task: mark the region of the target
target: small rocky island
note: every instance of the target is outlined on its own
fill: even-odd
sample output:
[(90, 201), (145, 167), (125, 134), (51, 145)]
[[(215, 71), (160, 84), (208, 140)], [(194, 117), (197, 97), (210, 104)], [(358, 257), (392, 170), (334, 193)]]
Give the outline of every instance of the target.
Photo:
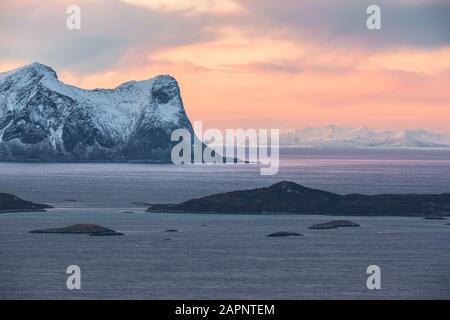
[(296, 237), (303, 236), (303, 234), (300, 234), (295, 232), (279, 231), (281, 232), (277, 232), (267, 235), (265, 236), (267, 237)]
[(328, 222), (325, 223), (315, 224), (309, 227), (308, 229), (314, 230), (318, 230), (333, 229), (344, 227), (360, 227), (360, 225), (356, 223), (346, 220), (337, 220)]
[(215, 194), (201, 198), (193, 199), (177, 204), (161, 204), (151, 205), (146, 212), (177, 213), (222, 213), (237, 214), (241, 213), (250, 214), (294, 214), (317, 215), (346, 216), (412, 216), (423, 217), (432, 215), (441, 216), (450, 216), (450, 193), (442, 194), (388, 194), (372, 195), (354, 194), (342, 195), (330, 192), (305, 187), (293, 182), (283, 181), (267, 187)]
[(86, 234), (92, 236), (119, 236), (124, 234), (111, 229), (105, 228), (105, 227), (93, 224), (76, 224), (65, 227), (61, 228), (56, 228), (37, 230), (30, 231), (30, 233), (41, 234)]
[(17, 212), (46, 212), (45, 208), (46, 209), (52, 208), (52, 206), (45, 204), (36, 203), (29, 201), (24, 200), (14, 195), (4, 193), (0, 193), (0, 213)]

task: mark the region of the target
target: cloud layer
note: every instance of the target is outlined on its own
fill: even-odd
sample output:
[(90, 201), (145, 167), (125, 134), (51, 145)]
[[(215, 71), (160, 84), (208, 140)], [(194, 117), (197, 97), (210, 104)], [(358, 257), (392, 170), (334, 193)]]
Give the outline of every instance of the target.
[(437, 0), (378, 0), (382, 13), (382, 30), (370, 31), (366, 28), (366, 8), (372, 1), (358, 0), (307, 1), (291, 0), (276, 1), (266, 0), (148, 0), (94, 0), (76, 1), (82, 11), (82, 30), (75, 31), (66, 29), (66, 7), (74, 1), (54, 0), (44, 2), (3, 0), (0, 4), (0, 72), (33, 61), (39, 61), (55, 68), (64, 81), (84, 87), (112, 87), (131, 79), (146, 79), (158, 73), (171, 73), (180, 81), (186, 106), (192, 120), (204, 120), (208, 125), (216, 127), (270, 127), (291, 128), (332, 123), (355, 126), (370, 126), (382, 129), (396, 129), (422, 127), (438, 131), (449, 131), (450, 105), (450, 2)]

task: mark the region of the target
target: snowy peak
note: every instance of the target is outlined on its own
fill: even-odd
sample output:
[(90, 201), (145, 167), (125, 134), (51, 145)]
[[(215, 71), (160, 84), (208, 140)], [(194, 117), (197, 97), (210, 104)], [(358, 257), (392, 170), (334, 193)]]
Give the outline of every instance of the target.
[(0, 160), (37, 160), (127, 160), (168, 161), (170, 156), (170, 136), (172, 131), (179, 128), (185, 128), (193, 132), (191, 124), (185, 113), (178, 84), (175, 78), (168, 75), (162, 75), (147, 80), (126, 82), (113, 89), (103, 89), (87, 90), (68, 85), (58, 80), (56, 72), (51, 68), (39, 63), (34, 63), (0, 74)]
[(20, 71), (25, 72), (33, 73), (37, 75), (46, 76), (52, 77), (56, 79), (58, 78), (57, 73), (50, 67), (37, 62), (35, 62), (31, 64), (24, 67), (20, 69)]
[(26, 78), (34, 78), (47, 76), (53, 78), (57, 79), (57, 73), (50, 67), (37, 62), (36, 62), (20, 67), (11, 71), (0, 73), (0, 81), (4, 80), (9, 77), (14, 77), (23, 79)]
[(338, 127), (334, 125), (324, 127), (306, 128), (289, 132), (282, 134), (280, 141), (281, 145), (290, 146), (315, 147), (334, 147), (357, 148), (368, 148), (372, 147), (377, 148), (450, 148), (450, 135), (445, 135), (433, 133), (422, 129), (400, 131), (396, 132), (392, 131), (382, 131), (374, 130), (364, 127), (360, 128)]
[(422, 129), (416, 130), (409, 130), (397, 132), (395, 133), (386, 140), (388, 144), (393, 147), (405, 147), (428, 148), (432, 147), (439, 148), (443, 148), (450, 147), (450, 135), (441, 135), (427, 131)]

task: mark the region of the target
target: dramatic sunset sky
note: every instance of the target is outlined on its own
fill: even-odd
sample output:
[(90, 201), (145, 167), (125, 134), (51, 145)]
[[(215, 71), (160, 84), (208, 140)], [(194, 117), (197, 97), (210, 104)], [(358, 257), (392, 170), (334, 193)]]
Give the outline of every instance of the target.
[[(42, 1), (0, 0), (0, 73), (37, 60), (53, 67), (64, 82), (85, 88), (112, 88), (125, 81), (147, 79), (158, 74), (171, 74), (179, 81), (186, 110), (191, 120), (203, 120), (206, 127), (229, 128), (274, 128), (289, 129), (332, 124), (357, 127), (364, 126), (380, 129), (422, 128), (439, 132), (450, 132), (450, 1), (432, 0), (198, 0), (58, 0)], [(366, 27), (366, 7), (374, 3), (380, 5), (382, 12), (382, 30), (369, 31)], [(82, 22), (80, 31), (66, 29), (66, 8), (70, 3), (81, 6)]]

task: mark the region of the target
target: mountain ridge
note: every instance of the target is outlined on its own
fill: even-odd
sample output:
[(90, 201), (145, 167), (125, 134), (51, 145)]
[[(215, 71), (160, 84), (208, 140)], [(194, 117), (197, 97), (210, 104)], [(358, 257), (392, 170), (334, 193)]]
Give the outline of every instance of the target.
[(310, 127), (291, 131), (283, 133), (280, 138), (280, 145), (285, 146), (314, 147), (335, 147), (358, 148), (450, 148), (450, 134), (438, 134), (421, 129), (397, 131), (389, 131), (373, 130), (366, 127), (357, 128), (345, 127), (341, 127), (333, 125), (329, 125), (324, 127)]

